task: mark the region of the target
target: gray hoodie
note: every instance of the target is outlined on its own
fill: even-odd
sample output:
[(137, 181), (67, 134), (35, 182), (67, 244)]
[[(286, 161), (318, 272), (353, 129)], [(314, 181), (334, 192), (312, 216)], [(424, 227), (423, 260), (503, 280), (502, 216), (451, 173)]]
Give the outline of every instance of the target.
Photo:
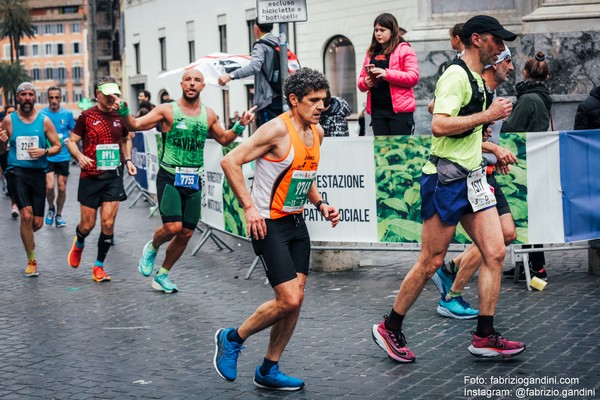
[[(273, 91), (267, 78), (273, 73), (275, 50), (266, 44), (260, 43), (256, 43), (253, 47), (250, 64), (234, 71), (230, 74), (234, 80), (247, 77), (254, 75), (254, 101), (258, 111), (270, 105), (274, 96)], [(279, 39), (270, 32), (260, 39), (274, 43), (277, 46), (279, 46)]]

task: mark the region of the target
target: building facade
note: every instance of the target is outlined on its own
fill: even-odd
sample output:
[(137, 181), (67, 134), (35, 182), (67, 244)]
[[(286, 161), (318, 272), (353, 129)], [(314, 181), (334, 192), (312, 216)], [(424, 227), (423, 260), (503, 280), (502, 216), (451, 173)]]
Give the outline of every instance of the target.
[(112, 76), (120, 80), (122, 75), (121, 66), (121, 51), (122, 47), (121, 34), (121, 27), (122, 23), (120, 5), (120, 0), (87, 0), (88, 4), (87, 12), (89, 16), (88, 21), (89, 70), (90, 80), (90, 93), (95, 96), (93, 92), (94, 84), (99, 77)]
[[(32, 22), (36, 36), (32, 38), (23, 38), (18, 49), (20, 60), (37, 91), (37, 103), (41, 108), (48, 105), (46, 89), (53, 86), (61, 88), (63, 99), (62, 105), (78, 114), (79, 110), (77, 104), (82, 98), (88, 96), (88, 69), (86, 63), (87, 46), (86, 41), (86, 0), (30, 0)], [(2, 61), (9, 62), (10, 58), (10, 45), (7, 38), (0, 42), (2, 46)]]
[[(515, 75), (498, 90), (502, 96), (513, 96), (515, 83), (522, 80), (522, 71), (526, 60), (540, 50), (547, 54), (552, 75), (548, 85), (555, 101), (553, 112), (555, 129), (571, 129), (576, 104), (586, 97), (592, 87), (599, 84), (600, 0), (483, 0), (476, 2), (451, 2), (439, 0), (374, 0), (370, 2), (355, 1), (308, 0), (307, 5), (308, 21), (290, 24), (288, 40), (303, 66), (323, 71), (331, 83), (333, 94), (344, 97), (353, 108), (355, 116), (365, 107), (366, 95), (357, 90), (356, 83), (367, 48), (371, 41), (374, 18), (380, 13), (389, 12), (395, 15), (401, 27), (408, 31), (405, 37), (416, 51), (419, 59), (421, 79), (415, 90), (417, 99), (416, 128), (418, 134), (430, 134), (430, 118), (425, 107), (432, 97), (435, 85), (440, 73), (440, 66), (454, 56), (449, 43), (448, 29), (456, 23), (465, 21), (473, 15), (486, 14), (494, 16), (509, 29), (518, 34), (518, 40), (509, 44), (515, 65)], [(204, 0), (178, 0), (174, 9), (159, 0), (124, 0), (124, 51), (127, 56), (123, 69), (124, 88), (131, 103), (137, 105), (137, 92), (143, 88), (150, 91), (156, 104), (160, 94), (168, 91), (174, 99), (180, 96), (180, 73), (159, 79), (161, 73), (185, 66), (201, 56), (220, 51), (235, 54), (248, 54), (255, 39), (252, 32), (252, 22), (256, 15), (256, 1), (239, 0), (217, 3)], [(208, 85), (201, 98), (225, 120), (235, 111), (247, 109), (252, 101), (252, 83), (233, 81), (228, 92)]]

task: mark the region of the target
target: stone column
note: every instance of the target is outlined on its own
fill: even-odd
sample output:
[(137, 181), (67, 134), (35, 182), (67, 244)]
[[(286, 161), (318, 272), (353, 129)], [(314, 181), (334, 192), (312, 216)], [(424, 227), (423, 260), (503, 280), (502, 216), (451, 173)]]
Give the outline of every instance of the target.
[[(311, 250), (311, 270), (321, 272), (336, 272), (357, 269), (360, 263), (360, 251), (350, 250)], [(312, 246), (318, 246), (337, 247), (341, 248), (348, 247), (355, 247), (357, 243), (351, 242), (312, 242)]]

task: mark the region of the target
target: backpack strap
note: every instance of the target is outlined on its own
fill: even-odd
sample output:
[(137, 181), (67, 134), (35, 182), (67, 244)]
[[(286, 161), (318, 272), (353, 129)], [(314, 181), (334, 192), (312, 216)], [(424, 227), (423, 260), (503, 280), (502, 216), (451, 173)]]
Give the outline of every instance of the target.
[[(458, 116), (462, 116), (471, 115), (482, 111), (488, 107), (491, 102), (491, 97), (486, 89), (485, 80), (483, 83), (485, 93), (481, 92), (477, 81), (464, 61), (460, 58), (456, 58), (448, 65), (458, 65), (465, 71), (470, 82), (472, 94), (469, 103), (459, 110)], [(474, 132), (476, 127), (456, 135), (447, 136), (448, 138), (457, 139), (463, 138), (470, 135)]]
[[(280, 50), (280, 45), (277, 45), (269, 41), (262, 39), (260, 39), (253, 44), (253, 48), (258, 44), (263, 44), (272, 49), (274, 54), (273, 57), (273, 61), (274, 65), (272, 73), (273, 74), (277, 68), (281, 69), (280, 62), (277, 58), (278, 56), (277, 52), (279, 48)], [(281, 93), (280, 85), (273, 82), (271, 77), (267, 74), (265, 65), (267, 64), (265, 62), (261, 68), (261, 72), (265, 77), (275, 95), (277, 95)]]

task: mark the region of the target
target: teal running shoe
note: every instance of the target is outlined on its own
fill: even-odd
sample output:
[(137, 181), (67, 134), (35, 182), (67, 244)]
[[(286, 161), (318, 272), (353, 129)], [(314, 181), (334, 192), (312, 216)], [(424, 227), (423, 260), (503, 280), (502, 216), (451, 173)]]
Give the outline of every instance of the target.
[(165, 293), (170, 293), (177, 292), (178, 290), (177, 286), (171, 282), (167, 274), (158, 275), (158, 273), (153, 280), (152, 284), (152, 288), (159, 291), (163, 291)]
[(67, 227), (67, 223), (63, 220), (61, 215), (57, 214), (55, 218), (55, 224), (57, 228)]
[(274, 365), (269, 372), (269, 374), (263, 376), (260, 372), (260, 365), (256, 369), (255, 376), (253, 381), (254, 385), (259, 388), (284, 391), (296, 391), (302, 389), (305, 385), (304, 381), (298, 378), (286, 375), (280, 371), (278, 365)]
[(437, 308), (437, 313), (442, 316), (455, 319), (472, 319), (477, 317), (479, 313), (477, 309), (472, 308), (469, 303), (464, 300), (461, 295), (450, 299), (445, 298), (441, 299)]
[(54, 222), (55, 215), (55, 211), (53, 208), (49, 208), (48, 212), (45, 218), (45, 222), (47, 226), (51, 226)]
[(436, 270), (436, 273), (431, 277), (432, 281), (437, 288), (441, 295), (441, 298), (444, 299), (446, 295), (450, 290), (455, 280), (456, 274), (452, 275), (447, 274), (444, 270), (442, 266)]
[(237, 376), (237, 359), (243, 347), (242, 345), (235, 342), (230, 342), (227, 338), (228, 333), (234, 330), (234, 328), (220, 328), (215, 335), (215, 353), (213, 361), (214, 368), (220, 377), (228, 381), (234, 381)]
[(154, 265), (157, 252), (152, 252), (150, 249), (150, 245), (153, 243), (151, 239), (144, 247), (142, 256), (138, 264), (138, 269), (143, 276), (148, 277), (151, 275), (154, 269)]

